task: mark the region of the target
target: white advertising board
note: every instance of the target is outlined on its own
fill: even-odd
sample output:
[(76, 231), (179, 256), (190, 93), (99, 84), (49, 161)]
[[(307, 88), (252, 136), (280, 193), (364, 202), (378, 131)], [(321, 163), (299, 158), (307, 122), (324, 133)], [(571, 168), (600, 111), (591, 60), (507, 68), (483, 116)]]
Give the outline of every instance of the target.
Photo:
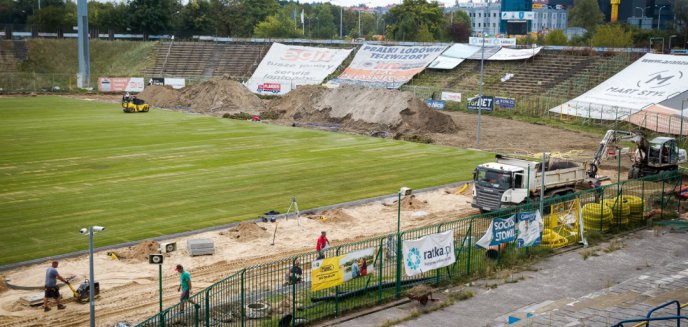
[(441, 100), (448, 101), (461, 102), (461, 93), (447, 92), (442, 92), (441, 95)]
[(175, 89), (180, 89), (185, 87), (185, 79), (183, 78), (164, 78), (164, 85), (170, 86)]
[(143, 92), (145, 84), (144, 82), (144, 78), (140, 78), (114, 77), (100, 77), (98, 80), (98, 90), (101, 92)]
[(473, 37), (469, 37), (469, 44), (474, 45), (481, 46), (484, 42), (486, 46), (516, 46), (516, 38), (491, 38)]
[(658, 54), (646, 54), (628, 67), (577, 98), (551, 109), (549, 111), (564, 114), (598, 119), (611, 120), (619, 119), (634, 113), (649, 105), (660, 102), (674, 95), (688, 90), (688, 57)]
[(452, 69), (459, 65), (466, 58), (468, 58), (475, 53), (480, 50), (480, 47), (466, 44), (458, 44), (458, 43), (451, 46), (433, 61), (428, 67), (434, 69)]
[(501, 12), (501, 19), (504, 20), (533, 20), (534, 18), (534, 12), (530, 11), (505, 11)]
[(352, 62), (337, 79), (331, 82), (338, 84), (353, 84), (371, 87), (388, 88), (398, 88), (422, 70), (446, 49), (446, 45), (426, 46), (381, 46), (369, 44), (364, 44), (358, 51)]
[(403, 261), (406, 275), (412, 276), (453, 264), (456, 260), (454, 252), (454, 234), (453, 229), (442, 233), (433, 234), (414, 240), (404, 240), (402, 244)]
[(542, 49), (542, 47), (538, 47), (530, 49), (518, 49), (502, 48), (495, 54), (490, 57), (489, 60), (518, 60), (527, 59), (532, 57), (539, 53)]
[(253, 93), (282, 95), (301, 85), (308, 85), (319, 84), (341, 64), (351, 53), (352, 49), (336, 49), (313, 47), (286, 45), (274, 42), (270, 49), (246, 84)]

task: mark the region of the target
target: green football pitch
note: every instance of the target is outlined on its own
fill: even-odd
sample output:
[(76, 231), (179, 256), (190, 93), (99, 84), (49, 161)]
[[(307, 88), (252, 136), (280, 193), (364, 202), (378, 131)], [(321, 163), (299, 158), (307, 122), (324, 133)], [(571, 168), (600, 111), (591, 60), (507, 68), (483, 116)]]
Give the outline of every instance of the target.
[(226, 119), (154, 109), (148, 113), (124, 114), (118, 105), (50, 96), (0, 98), (0, 234), (4, 240), (0, 252), (0, 265), (87, 249), (87, 239), (79, 234), (79, 229), (92, 224), (107, 227), (95, 239), (95, 247), (143, 239), (254, 218), (269, 210), (285, 212), (294, 194), (301, 210), (321, 206), (394, 193), (402, 186), (421, 188), (470, 179), (474, 165), (490, 160), (492, 154), (461, 149)]

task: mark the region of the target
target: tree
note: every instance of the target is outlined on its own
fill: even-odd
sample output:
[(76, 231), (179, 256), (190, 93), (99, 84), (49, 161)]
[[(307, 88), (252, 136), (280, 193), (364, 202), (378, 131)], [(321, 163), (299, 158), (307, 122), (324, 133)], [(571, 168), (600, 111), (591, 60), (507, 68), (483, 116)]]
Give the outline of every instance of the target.
[(189, 35), (204, 35), (213, 34), (215, 31), (215, 22), (211, 10), (210, 2), (201, 0), (202, 1), (191, 1), (185, 6), (184, 6), (180, 12), (180, 16), (181, 20), (178, 26), (175, 27), (176, 30), (181, 31)]
[(678, 33), (679, 37), (674, 44), (678, 45), (682, 44), (685, 45), (688, 40), (688, 0), (675, 0), (674, 2), (675, 6), (674, 11), (675, 15), (674, 28)]
[(546, 35), (544, 40), (546, 45), (565, 45), (568, 43), (568, 39), (565, 33), (561, 30), (556, 29), (550, 32)]
[(592, 38), (592, 45), (598, 47), (608, 47), (623, 48), (632, 46), (633, 42), (633, 38), (632, 33), (624, 30), (623, 27), (617, 24), (611, 25), (605, 25), (598, 27), (594, 34)]
[[(301, 28), (296, 28), (294, 24), (292, 16), (288, 15), (284, 9), (282, 11), (268, 17), (265, 21), (261, 22), (256, 26), (253, 34), (257, 37), (262, 38), (293, 38), (304, 37)], [(288, 8), (284, 8), (291, 13), (293, 11)]]
[(335, 19), (332, 13), (332, 7), (329, 3), (325, 3), (317, 6), (315, 11), (316, 15), (316, 19), (313, 34), (315, 38), (324, 39), (328, 39), (333, 38), (338, 34), (338, 30), (334, 23)]
[[(397, 40), (418, 40), (419, 36), (425, 38), (428, 36), (425, 32), (425, 28), (433, 40), (440, 39), (445, 28), (446, 24), (442, 10), (437, 2), (428, 3), (426, 0), (404, 0), (402, 4), (397, 6), (392, 7), (388, 13), (388, 37)], [(419, 35), (422, 30), (423, 35)], [(422, 28), (423, 24), (426, 27)]]
[(597, 25), (603, 23), (604, 16), (600, 9), (596, 0), (574, 0), (574, 6), (569, 11), (569, 26), (573, 26), (582, 27), (589, 31), (594, 31)]
[(151, 34), (157, 34), (167, 32), (171, 26), (170, 22), (174, 7), (176, 2), (173, 0), (132, 0), (129, 4), (129, 15), (127, 16), (129, 19), (129, 25), (131, 28), (132, 32), (143, 32)]
[(452, 11), (445, 19), (451, 23), (447, 25), (446, 32), (446, 40), (454, 42), (467, 43), (471, 34), (471, 21), (469, 15), (464, 11)]

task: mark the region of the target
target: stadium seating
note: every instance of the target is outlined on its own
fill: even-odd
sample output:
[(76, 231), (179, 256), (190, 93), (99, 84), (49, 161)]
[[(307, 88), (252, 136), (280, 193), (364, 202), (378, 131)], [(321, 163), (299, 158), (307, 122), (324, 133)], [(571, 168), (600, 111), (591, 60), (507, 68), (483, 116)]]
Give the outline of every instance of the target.
[(171, 43), (159, 43), (152, 52), (155, 58), (153, 67), (147, 67), (144, 73), (146, 77), (167, 76), (208, 79), (208, 78), (221, 76), (227, 74), (235, 78), (248, 78), (260, 62), (269, 48), (269, 44), (245, 44), (223, 43), (189, 42), (175, 42)]
[(14, 73), (18, 71), (17, 68), (18, 61), (25, 60), (27, 57), (27, 51), (25, 43), (23, 40), (2, 40), (0, 43), (0, 71), (7, 73)]

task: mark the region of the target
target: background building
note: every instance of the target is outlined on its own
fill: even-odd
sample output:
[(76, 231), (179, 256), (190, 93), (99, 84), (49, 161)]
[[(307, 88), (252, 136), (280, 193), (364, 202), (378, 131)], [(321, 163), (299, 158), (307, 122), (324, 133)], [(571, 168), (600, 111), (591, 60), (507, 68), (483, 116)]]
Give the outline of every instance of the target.
[[(490, 34), (524, 35), (530, 32), (537, 32), (545, 30), (566, 29), (568, 18), (566, 7), (562, 5), (554, 6), (546, 4), (546, 0), (535, 0), (540, 2), (531, 3), (530, 0), (510, 0), (487, 4), (483, 3), (461, 3), (458, 8), (456, 7), (451, 10), (464, 10), (471, 19), (472, 29), (477, 32), (484, 32)], [(525, 3), (529, 3), (530, 7), (526, 10), (519, 10)], [(509, 12), (510, 14), (503, 18), (502, 12)], [(516, 13), (524, 12), (521, 19)], [(514, 2), (517, 4), (507, 5), (504, 4), (510, 2)], [(518, 8), (512, 9), (504, 10), (505, 6), (507, 8)]]

